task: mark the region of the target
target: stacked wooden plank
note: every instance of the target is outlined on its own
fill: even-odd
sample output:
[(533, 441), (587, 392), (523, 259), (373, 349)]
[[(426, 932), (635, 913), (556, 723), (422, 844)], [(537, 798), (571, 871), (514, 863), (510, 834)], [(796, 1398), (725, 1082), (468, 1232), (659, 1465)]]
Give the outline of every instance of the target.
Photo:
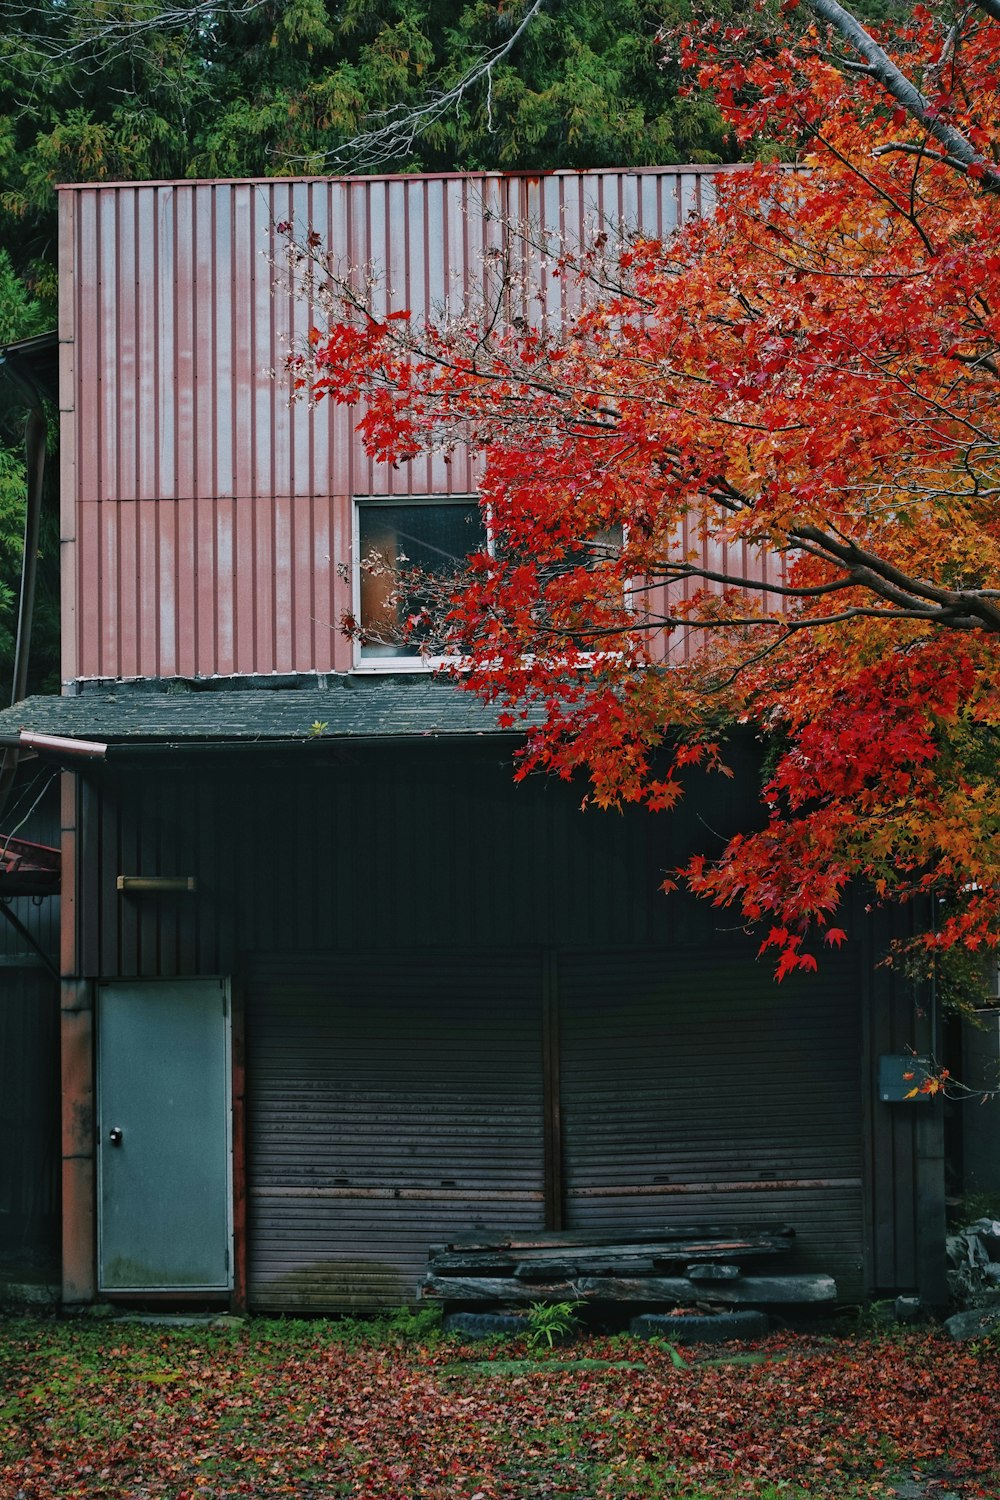
[(449, 1305), (506, 1306), (548, 1301), (686, 1306), (771, 1306), (828, 1303), (837, 1298), (833, 1278), (819, 1274), (763, 1273), (760, 1264), (791, 1252), (795, 1230), (783, 1224), (744, 1227), (692, 1226), (646, 1229), (621, 1237), (580, 1232), (547, 1232), (529, 1236), (490, 1237), (466, 1235), (430, 1250), (428, 1273), (421, 1284), (422, 1297)]

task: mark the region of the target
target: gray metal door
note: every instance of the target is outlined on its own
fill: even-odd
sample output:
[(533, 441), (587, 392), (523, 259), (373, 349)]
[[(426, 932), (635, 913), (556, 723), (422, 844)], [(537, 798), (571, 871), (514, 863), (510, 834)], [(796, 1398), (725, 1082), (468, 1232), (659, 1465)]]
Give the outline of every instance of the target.
[(103, 1291), (162, 1290), (226, 1290), (231, 1284), (231, 1169), (229, 1006), (225, 980), (118, 981), (100, 990), (98, 1153), (99, 1191), (99, 1283)]

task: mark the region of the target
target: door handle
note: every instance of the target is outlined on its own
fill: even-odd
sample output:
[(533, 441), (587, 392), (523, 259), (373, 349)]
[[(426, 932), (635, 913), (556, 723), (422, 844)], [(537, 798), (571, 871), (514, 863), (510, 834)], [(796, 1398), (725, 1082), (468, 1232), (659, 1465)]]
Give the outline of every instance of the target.
[(123, 1137), (123, 1133), (120, 1127), (113, 1127), (109, 1133), (109, 1139), (111, 1144), (117, 1147), (121, 1145)]

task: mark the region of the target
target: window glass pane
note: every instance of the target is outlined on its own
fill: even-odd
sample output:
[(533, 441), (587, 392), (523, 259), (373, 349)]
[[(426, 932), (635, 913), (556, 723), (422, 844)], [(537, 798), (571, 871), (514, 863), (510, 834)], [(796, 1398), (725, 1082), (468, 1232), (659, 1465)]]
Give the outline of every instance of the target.
[(403, 638), (407, 621), (432, 600), (435, 580), (447, 581), (458, 573), (465, 556), (484, 547), (487, 541), (479, 502), (463, 501), (454, 502), (359, 503), (360, 624), (367, 638), (361, 647), (361, 658), (420, 656), (421, 634), (418, 630)]

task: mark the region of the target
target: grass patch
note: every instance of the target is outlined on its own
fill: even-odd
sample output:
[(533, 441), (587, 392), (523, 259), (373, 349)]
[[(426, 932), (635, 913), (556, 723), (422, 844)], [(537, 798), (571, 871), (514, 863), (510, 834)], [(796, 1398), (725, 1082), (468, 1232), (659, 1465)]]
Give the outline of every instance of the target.
[(711, 1367), (720, 1367), (746, 1368), (779, 1360), (783, 1357), (780, 1352), (772, 1355), (761, 1353), (737, 1353), (698, 1360), (697, 1364)]

